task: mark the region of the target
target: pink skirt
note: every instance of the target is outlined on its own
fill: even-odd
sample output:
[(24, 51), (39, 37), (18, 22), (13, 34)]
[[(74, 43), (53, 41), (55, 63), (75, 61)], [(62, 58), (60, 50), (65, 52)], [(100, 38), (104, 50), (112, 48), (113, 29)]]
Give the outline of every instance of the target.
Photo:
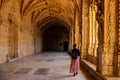
[(80, 68), (80, 65), (79, 58), (75, 59), (71, 59), (70, 72), (70, 73), (74, 73), (79, 72)]

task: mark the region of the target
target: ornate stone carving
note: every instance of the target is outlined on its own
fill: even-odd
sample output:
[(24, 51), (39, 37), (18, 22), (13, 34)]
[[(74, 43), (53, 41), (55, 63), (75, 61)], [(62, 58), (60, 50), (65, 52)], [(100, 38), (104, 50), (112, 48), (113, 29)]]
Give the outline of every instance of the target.
[(15, 24), (15, 8), (13, 6), (10, 11), (11, 11), (8, 16), (8, 20), (10, 24)]
[[(115, 35), (116, 21), (116, 0), (105, 0), (105, 5), (106, 5), (104, 9), (105, 9), (105, 16), (104, 14), (105, 18), (105, 23), (104, 27), (105, 25), (104, 30), (104, 54), (102, 54), (103, 56), (102, 60), (103, 58), (102, 69), (103, 69), (102, 74), (105, 75), (113, 75), (113, 67), (114, 67), (113, 63), (114, 59), (113, 58), (115, 47)], [(107, 60), (107, 62), (104, 62), (104, 60)], [(111, 68), (110, 72), (109, 69), (109, 68)], [(109, 55), (109, 59), (108, 57)]]
[(103, 50), (103, 46), (104, 36), (103, 38), (104, 34), (104, 15), (103, 17), (104, 13), (104, 7), (102, 1), (98, 0), (97, 3), (97, 7), (98, 9), (96, 15), (96, 19), (98, 22), (98, 42), (97, 55), (97, 71), (100, 73), (102, 73), (102, 58)]

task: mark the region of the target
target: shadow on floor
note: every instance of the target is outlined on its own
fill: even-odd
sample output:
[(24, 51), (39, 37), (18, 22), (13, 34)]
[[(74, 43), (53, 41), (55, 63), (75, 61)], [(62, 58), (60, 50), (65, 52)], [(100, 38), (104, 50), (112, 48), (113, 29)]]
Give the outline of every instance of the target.
[(93, 76), (88, 73), (90, 72), (87, 72), (81, 65), (80, 69), (83, 74), (87, 77), (91, 79), (89, 80), (97, 80), (93, 77), (91, 77)]

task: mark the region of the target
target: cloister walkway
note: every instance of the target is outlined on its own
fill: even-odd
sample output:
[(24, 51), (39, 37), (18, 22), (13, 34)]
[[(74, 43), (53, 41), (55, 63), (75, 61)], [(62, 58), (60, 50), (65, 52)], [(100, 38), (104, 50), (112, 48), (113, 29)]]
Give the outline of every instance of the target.
[(31, 55), (17, 60), (15, 60), (9, 63), (1, 64), (0, 65), (0, 80), (95, 80), (91, 78), (90, 75), (81, 68), (80, 67), (80, 71), (78, 75), (74, 77), (72, 75), (74, 74), (69, 73), (70, 60), (71, 60), (69, 55), (65, 52), (42, 52), (40, 53), (35, 55)]

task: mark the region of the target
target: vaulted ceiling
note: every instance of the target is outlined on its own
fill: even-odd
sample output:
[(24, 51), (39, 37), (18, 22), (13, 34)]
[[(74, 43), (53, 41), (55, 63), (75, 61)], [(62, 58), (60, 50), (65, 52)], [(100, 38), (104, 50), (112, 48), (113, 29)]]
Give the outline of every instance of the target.
[(22, 16), (27, 16), (28, 14), (32, 14), (32, 22), (37, 22), (43, 20), (44, 18), (53, 17), (54, 17), (61, 20), (65, 21), (65, 22), (69, 23), (74, 19), (74, 15), (75, 5), (77, 6), (78, 3), (79, 5), (79, 0), (20, 0), (21, 2), (20, 12)]
[[(20, 8), (20, 13), (21, 17), (26, 17), (27, 15), (31, 15), (31, 19), (32, 23), (36, 23), (35, 24), (39, 22), (45, 22), (42, 20), (46, 20), (47, 17), (48, 22), (53, 21), (51, 20), (52, 18), (54, 22), (55, 21), (57, 20), (60, 21), (69, 25), (71, 25), (72, 22), (74, 22), (74, 17), (75, 9), (76, 7), (76, 10), (80, 11), (80, 4), (81, 0), (17, 0), (19, 4)], [(0, 8), (4, 7), (4, 5), (8, 2), (12, 0), (10, 0), (0, 0)]]

